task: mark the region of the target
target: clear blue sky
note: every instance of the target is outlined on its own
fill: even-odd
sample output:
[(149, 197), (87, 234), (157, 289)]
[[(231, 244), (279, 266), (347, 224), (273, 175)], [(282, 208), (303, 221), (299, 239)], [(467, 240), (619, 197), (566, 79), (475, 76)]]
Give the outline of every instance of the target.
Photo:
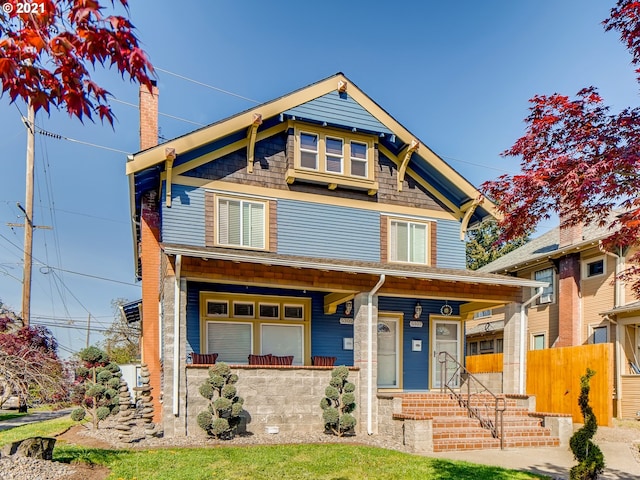
[[(505, 172), (518, 172), (518, 161), (499, 157), (522, 133), (530, 96), (557, 92), (574, 95), (581, 87), (595, 85), (614, 110), (637, 104), (638, 89), (629, 56), (614, 33), (605, 33), (600, 24), (615, 2), (596, 0), (399, 1), (395, 2), (325, 0), (321, 2), (212, 0), (175, 2), (131, 0), (131, 17), (155, 67), (263, 103), (340, 71), (476, 186)], [(91, 327), (103, 328), (112, 321), (111, 300), (120, 297), (140, 299), (140, 285), (135, 285), (127, 181), (124, 170), (127, 155), (67, 140), (59, 140), (39, 135), (36, 140), (35, 224), (52, 226), (54, 230), (36, 230), (34, 237), (34, 272), (32, 322), (52, 325), (65, 354), (85, 347), (88, 314), (92, 314)], [(9, 228), (6, 222), (23, 222), (15, 202), (24, 203), (26, 133), (19, 114), (27, 112), (24, 104), (11, 105), (6, 97), (0, 99), (2, 160), (0, 200), (0, 299), (18, 312), (21, 307), (22, 228)], [(193, 83), (159, 70), (160, 112), (201, 124), (210, 123), (256, 105), (251, 101)], [(64, 112), (37, 116), (38, 127), (64, 137), (131, 153), (138, 150), (138, 109), (116, 101), (111, 104), (118, 118), (114, 127), (70, 120)], [(137, 105), (137, 87), (110, 71), (98, 71), (95, 76), (120, 101)], [(195, 129), (198, 125), (160, 116), (161, 135), (169, 139)], [(98, 330), (91, 332), (91, 343), (100, 339)], [(540, 226), (541, 233), (554, 225), (549, 223)]]

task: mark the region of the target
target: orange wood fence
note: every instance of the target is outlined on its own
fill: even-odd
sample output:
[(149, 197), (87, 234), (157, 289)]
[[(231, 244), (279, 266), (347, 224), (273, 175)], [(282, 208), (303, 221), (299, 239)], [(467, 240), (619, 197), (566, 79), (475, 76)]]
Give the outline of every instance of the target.
[(589, 401), (599, 425), (611, 426), (613, 411), (613, 343), (527, 351), (527, 373), (526, 390), (527, 394), (536, 396), (536, 411), (571, 414), (574, 422), (579, 423), (584, 422), (578, 403), (580, 391), (580, 377), (585, 374), (588, 367), (597, 373), (591, 378)]
[(496, 354), (488, 354), (469, 356), (466, 357), (466, 367), (469, 372), (473, 374), (478, 373), (498, 373), (503, 371), (503, 353), (498, 353)]

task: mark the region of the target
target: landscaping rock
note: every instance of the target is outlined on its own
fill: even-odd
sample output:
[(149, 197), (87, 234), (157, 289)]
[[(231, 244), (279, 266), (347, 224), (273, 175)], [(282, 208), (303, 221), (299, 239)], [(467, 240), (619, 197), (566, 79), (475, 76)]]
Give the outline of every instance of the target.
[(2, 455), (5, 456), (18, 456), (27, 457), (45, 460), (51, 460), (53, 457), (53, 451), (56, 440), (55, 438), (45, 437), (33, 437), (10, 443), (3, 448)]

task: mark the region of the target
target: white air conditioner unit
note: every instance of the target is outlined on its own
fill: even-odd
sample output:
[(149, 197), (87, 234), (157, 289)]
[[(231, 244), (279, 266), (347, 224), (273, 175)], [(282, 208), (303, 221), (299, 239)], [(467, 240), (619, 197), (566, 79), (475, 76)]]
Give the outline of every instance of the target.
[(544, 304), (551, 303), (552, 301), (552, 294), (544, 294), (539, 297), (539, 304)]

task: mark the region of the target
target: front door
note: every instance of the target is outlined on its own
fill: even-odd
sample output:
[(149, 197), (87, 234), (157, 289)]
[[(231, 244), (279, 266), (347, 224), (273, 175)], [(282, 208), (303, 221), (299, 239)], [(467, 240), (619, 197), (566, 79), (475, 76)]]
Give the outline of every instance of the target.
[[(442, 365), (439, 360), (439, 352), (446, 352), (458, 362), (460, 362), (461, 356), (460, 346), (461, 328), (461, 323), (456, 320), (442, 319), (436, 318), (431, 320), (432, 374), (432, 386), (435, 388), (440, 388), (441, 384)], [(445, 375), (445, 381), (452, 387), (459, 387), (459, 377), (456, 373), (457, 369), (457, 365), (449, 358), (447, 365), (447, 371)]]
[(378, 320), (377, 337), (377, 358), (378, 362), (377, 375), (377, 383), (379, 388), (400, 388), (399, 369), (399, 352), (400, 322), (398, 317), (394, 317), (380, 316)]

